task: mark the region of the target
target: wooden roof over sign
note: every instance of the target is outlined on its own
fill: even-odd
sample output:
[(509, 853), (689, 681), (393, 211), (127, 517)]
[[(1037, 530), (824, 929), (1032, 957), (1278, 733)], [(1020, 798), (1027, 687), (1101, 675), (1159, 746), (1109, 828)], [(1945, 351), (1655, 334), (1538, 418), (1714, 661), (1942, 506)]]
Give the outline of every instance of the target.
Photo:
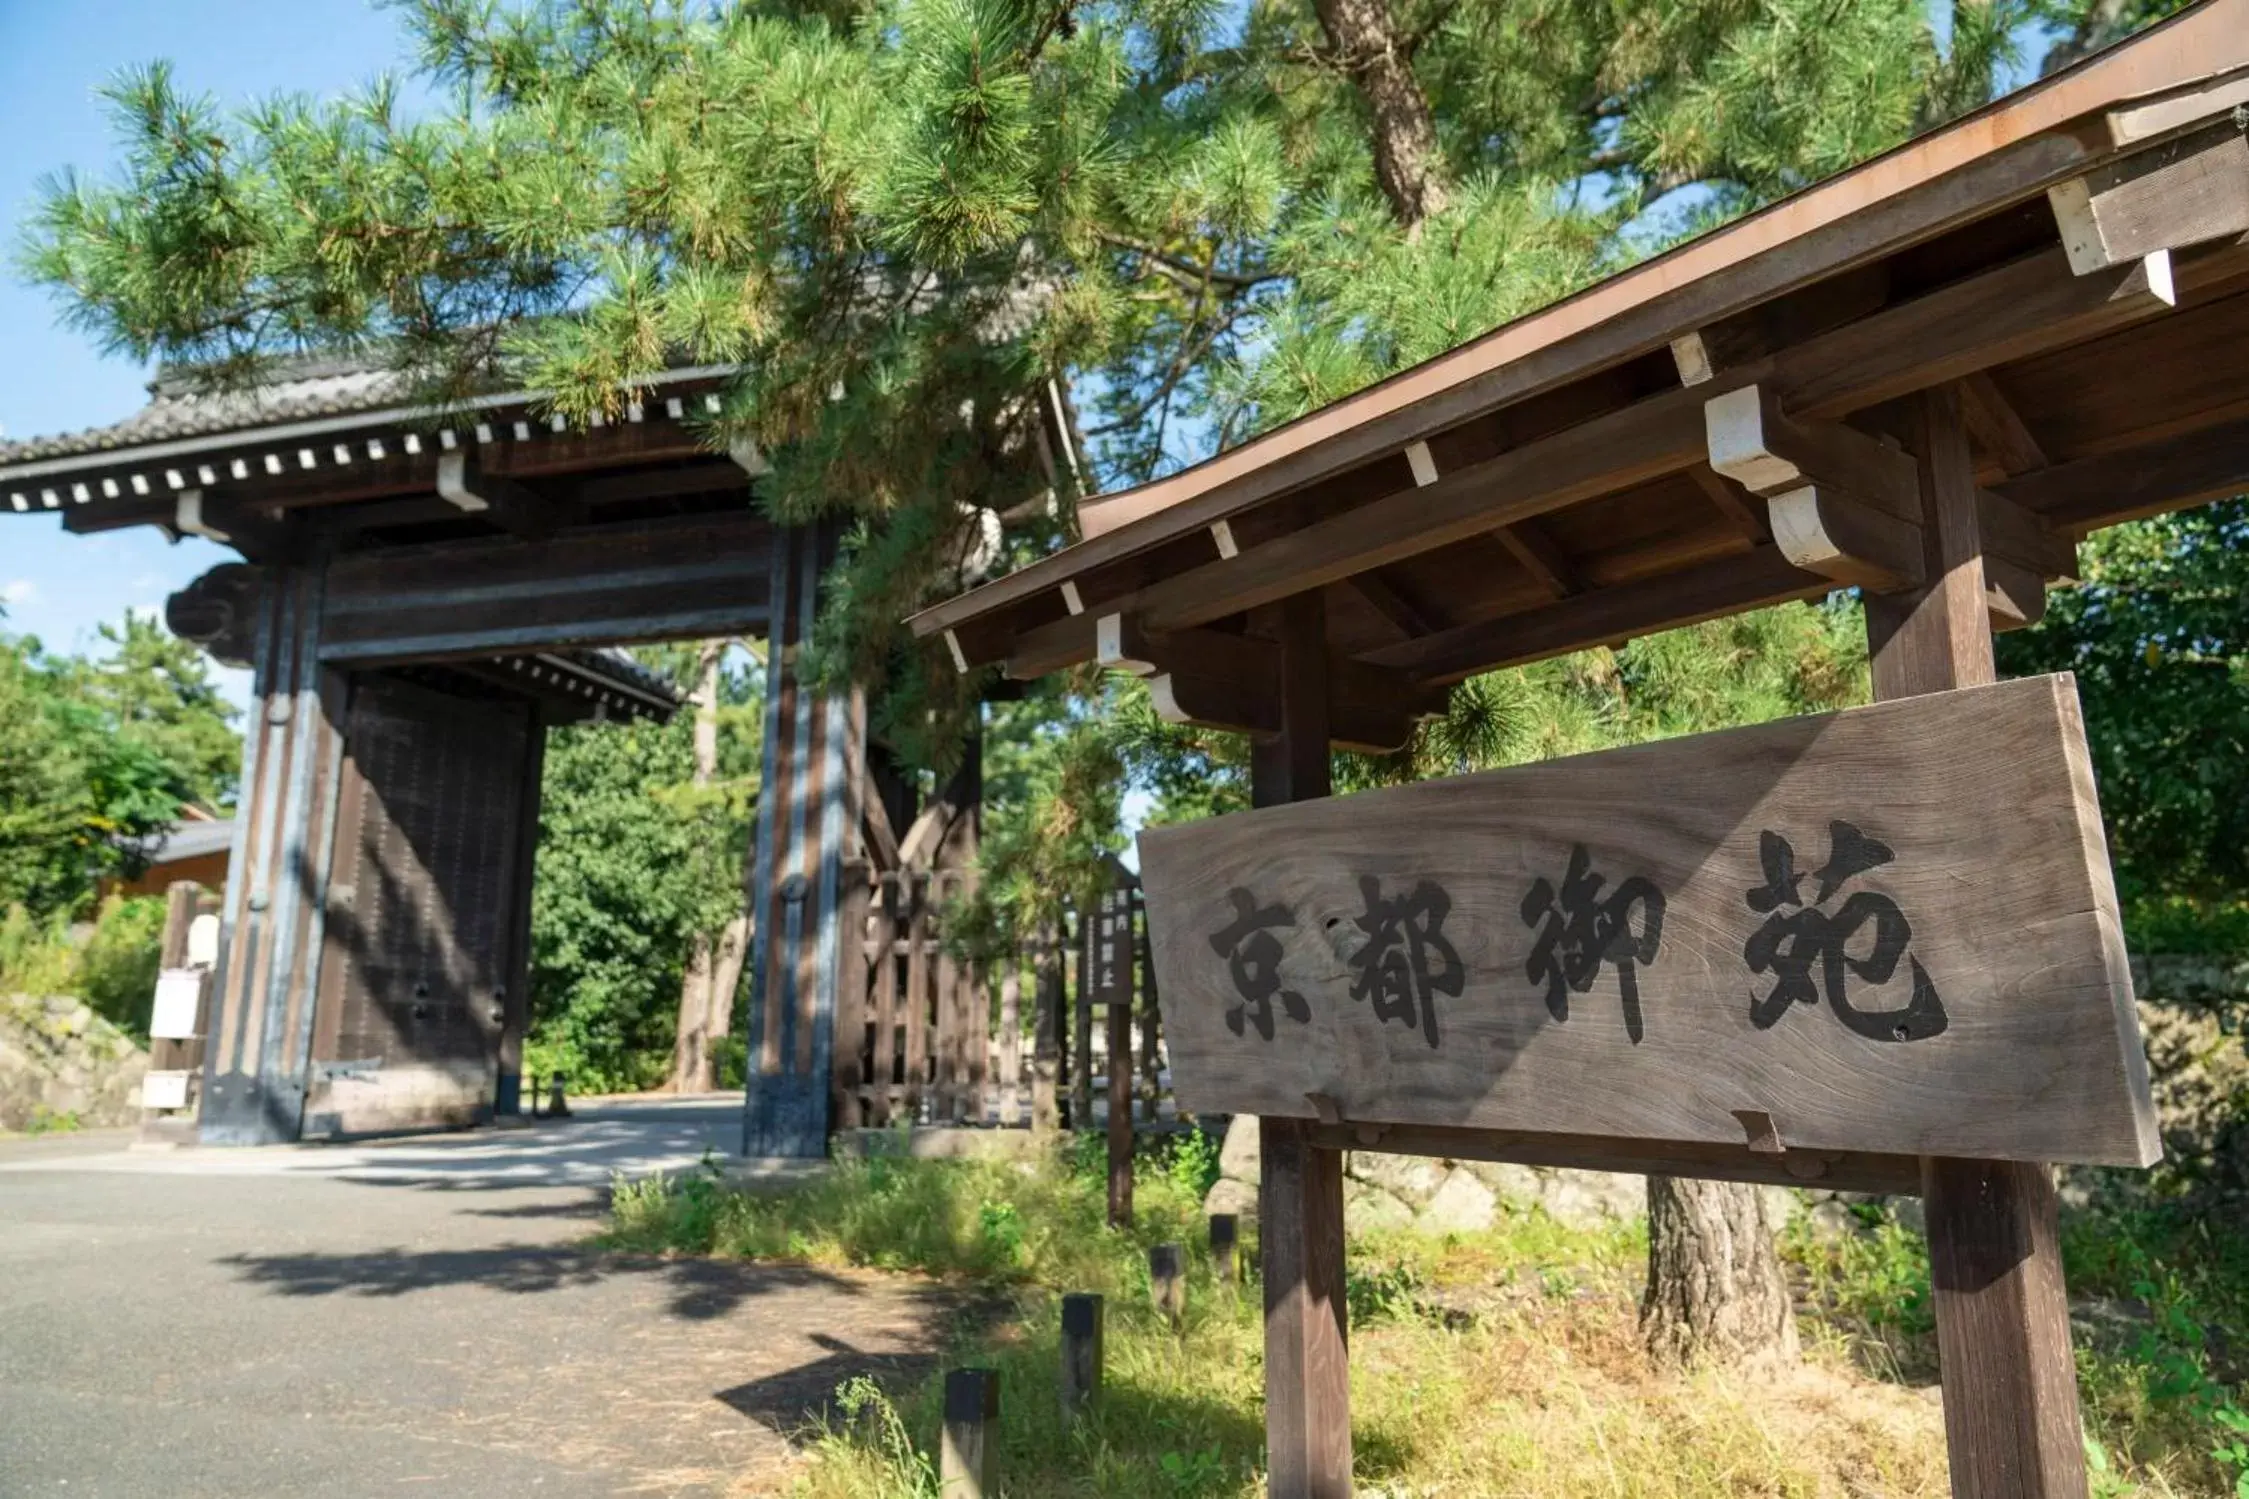
[(1883, 591), (1920, 584), (1923, 562), (1913, 462), (1896, 447), (1906, 396), (1956, 387), (1973, 442), (1992, 623), (2010, 629), (2039, 616), (2046, 582), (2074, 575), (2074, 541), (2096, 528), (2249, 487), (2249, 0), (2212, 1), (1912, 143), (1185, 472), (1081, 505), (1084, 541), (914, 617), (917, 634), (946, 637), (961, 670), (997, 665), (1018, 679), (1093, 660), (1150, 676), (1170, 717), (1260, 731), (1277, 725), (1272, 648), (1253, 621), (1260, 607), (1316, 589), (1326, 601), (1334, 736), (1342, 743), (1394, 746), (1452, 682), (1474, 673), (1850, 585)]

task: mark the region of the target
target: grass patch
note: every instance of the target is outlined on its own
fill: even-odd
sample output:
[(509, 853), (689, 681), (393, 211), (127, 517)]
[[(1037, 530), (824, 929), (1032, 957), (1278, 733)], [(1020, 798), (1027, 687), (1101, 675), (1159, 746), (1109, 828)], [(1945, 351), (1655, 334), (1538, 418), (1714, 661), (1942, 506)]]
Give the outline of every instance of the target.
[[(1354, 1445), (1359, 1492), (1372, 1496), (1934, 1496), (1948, 1492), (1924, 1245), (1918, 1235), (1871, 1215), (1864, 1233), (1821, 1236), (1801, 1217), (1783, 1243), (1798, 1279), (1808, 1355), (1800, 1369), (1770, 1379), (1658, 1375), (1642, 1356), (1635, 1327), (1646, 1240), (1638, 1224), (1586, 1233), (1534, 1213), (1509, 1217), (1489, 1232), (1436, 1238), (1396, 1233), (1355, 1239), (1349, 1264)], [(1097, 1139), (1041, 1164), (885, 1159), (841, 1163), (823, 1178), (777, 1195), (731, 1192), (712, 1173), (619, 1187), (608, 1243), (620, 1249), (726, 1255), (921, 1273), (972, 1283), (1001, 1300), (1004, 1314), (963, 1333), (948, 1359), (999, 1368), (1003, 1387), (995, 1467), (1012, 1499), (1111, 1496), (1245, 1499), (1262, 1493), (1262, 1335), (1257, 1284), (1220, 1285), (1206, 1250), (1199, 1202), (1210, 1164), (1194, 1148), (1141, 1161), (1132, 1229), (1107, 1228)], [(2147, 1309), (2124, 1339), (2090, 1339), (2079, 1360), (2097, 1496), (2249, 1494), (2227, 1449), (2239, 1411), (2226, 1381), (2249, 1278), (2249, 1251), (2185, 1212), (2143, 1208), (2073, 1213), (2066, 1236), (2073, 1292)], [(801, 1499), (898, 1499), (933, 1495), (941, 1379), (888, 1389), (861, 1378), (843, 1387), (829, 1423), (806, 1434)], [(1083, 1289), (1108, 1297), (1104, 1396), (1085, 1420), (1066, 1428), (1055, 1400), (1060, 1295)], [(1149, 1306), (1146, 1248), (1167, 1240), (1187, 1247), (1189, 1315), (1176, 1335)]]

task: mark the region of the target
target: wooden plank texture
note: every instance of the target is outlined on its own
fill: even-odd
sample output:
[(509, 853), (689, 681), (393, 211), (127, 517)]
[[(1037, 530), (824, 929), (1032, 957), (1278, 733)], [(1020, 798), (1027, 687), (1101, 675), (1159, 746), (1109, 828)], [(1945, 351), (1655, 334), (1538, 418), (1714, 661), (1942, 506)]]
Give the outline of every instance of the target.
[[(1264, 1312), (1268, 1492), (1277, 1499), (1349, 1499), (1352, 1483), (1342, 1151), (1314, 1143), (1300, 1119), (1260, 1118), (1260, 1246)], [(1327, 798), (1332, 793), (1323, 600), (1316, 594), (1300, 594), (1265, 612), (1258, 622), (1281, 645), (1282, 726), (1280, 734), (1257, 744), (1252, 763), (1252, 801), (1260, 809)]]
[(1140, 852), (1181, 1109), (1739, 1145), (1768, 1117), (1784, 1149), (2148, 1164), (2158, 1147), (2072, 682), (2038, 678), (1143, 833)]
[[(2039, 1160), (1966, 1158), (1991, 1152), (1931, 1153), (1920, 1163), (1952, 1487), (1962, 1499), (2074, 1499), (2087, 1493), (2067, 1299), (2058, 1236), (2058, 1209), (2050, 1169)], [(1964, 687), (1990, 693), (1996, 670), (1990, 636), (1984, 627), (1983, 528), (1960, 400), (1952, 390), (1926, 391), (1908, 420), (1921, 469), (1929, 586), (1914, 594), (1868, 599), (1867, 626), (1874, 689), (1878, 699), (1958, 700)], [(2086, 867), (2106, 871), (2105, 841), (2100, 819), (2080, 819), (2078, 832)], [(2108, 946), (2109, 984), (2131, 1016), (2130, 983), (2120, 943)], [(2089, 763), (2080, 755), (2069, 766), (2076, 800), (2088, 807), (2095, 801)], [(2144, 1101), (2146, 1080), (2136, 1037), (2126, 1030), (2125, 1053)], [(2065, 698), (2067, 739), (2081, 742), (2074, 693)]]

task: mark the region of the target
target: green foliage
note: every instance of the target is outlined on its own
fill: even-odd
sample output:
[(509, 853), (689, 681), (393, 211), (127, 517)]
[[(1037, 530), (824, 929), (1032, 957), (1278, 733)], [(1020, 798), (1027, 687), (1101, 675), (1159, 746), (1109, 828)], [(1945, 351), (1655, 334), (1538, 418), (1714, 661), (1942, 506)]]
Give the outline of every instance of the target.
[[(2101, 532), (2083, 544), (2084, 583), (2056, 593), (2038, 627), (2000, 639), (2000, 662), (2009, 673), (2068, 670), (2076, 674), (2121, 895), (2153, 933), (2188, 943), (2188, 950), (2223, 950), (2239, 931), (2239, 916), (2227, 914), (2249, 887), (2249, 501), (2238, 498)], [(2217, 940), (2180, 931), (2196, 906), (2208, 912)]]
[(93, 929), (79, 955), (78, 982), (71, 992), (83, 997), (99, 1015), (139, 1038), (147, 1037), (160, 967), (166, 904), (160, 897), (110, 897), (102, 903)]
[(0, 993), (43, 997), (72, 994), (78, 978), (78, 955), (67, 920), (60, 912), (38, 919), (19, 903), (0, 911)]
[(152, 624), (128, 618), (122, 627), (102, 629), (108, 652), (95, 659), (50, 656), (33, 638), (0, 636), (0, 906), (22, 904), (35, 913), (77, 913), (86, 906), (101, 875), (132, 873), (156, 837), (177, 820), (184, 802), (212, 805), (231, 789), (240, 743), (229, 723), (234, 713), (218, 696), (192, 647), (158, 637)]
[(2078, 1351), (2089, 1434), (2099, 1440), (2109, 1460), (2167, 1470), (2181, 1491), (2249, 1494), (2249, 1455), (2241, 1441), (2249, 1429), (2249, 1374), (2238, 1339), (2249, 1322), (2249, 1246), (2206, 1205), (2119, 1193), (2064, 1221), (2064, 1264), (2073, 1295), (2103, 1298), (2128, 1313), (2127, 1330)]
[[(416, 64), (447, 104), (408, 119), (388, 79), (347, 100), (278, 99), (231, 112), (182, 88), (162, 65), (123, 75), (110, 89), (122, 158), (110, 174), (52, 177), (20, 245), (20, 262), (106, 350), (197, 367), (222, 385), (303, 349), (375, 351), (444, 402), (508, 380), (578, 421), (614, 414), (667, 363), (739, 365), (709, 440), (753, 439), (774, 461), (761, 498), (778, 517), (837, 516), (852, 533), (819, 637), (819, 660), (875, 686), (874, 725), (922, 766), (946, 762), (982, 682), (899, 635), (902, 614), (962, 584), (979, 506), (1011, 515), (1008, 554), (1020, 562), (1067, 540), (1078, 479), (1030, 459), (1048, 380), (1068, 378), (1079, 396), (1097, 485), (1148, 478), (1432, 355), (1581, 286), (1652, 246), (1828, 174), (1984, 99), (2031, 11), (2024, 0), (1949, 7), (1946, 46), (1922, 0), (1390, 1), (1383, 9), (1435, 123), (1433, 215), (1407, 222), (1375, 176), (1377, 123), (1316, 7), (1299, 1), (777, 0), (715, 8), (680, 0), (406, 0)], [(2089, 46), (2161, 7), (2053, 0), (2035, 15), (2066, 46)]]
[(694, 937), (719, 931), (741, 908), (741, 873), (756, 778), (742, 763), (756, 754), (755, 715), (745, 710), (722, 716), (722, 778), (710, 788), (693, 787), (692, 715), (683, 713), (670, 724), (588, 725), (552, 729), (548, 739), (533, 900), (532, 1030), (525, 1056), (526, 1069), (544, 1075), (559, 1069), (577, 1091), (628, 1091), (655, 1086), (669, 1070), (683, 976)]
[(75, 928), (61, 913), (35, 919), (21, 904), (0, 913), (0, 994), (79, 997), (97, 1013), (136, 1038), (146, 1039), (160, 964), (165, 904), (160, 898), (111, 896), (102, 902), (92, 924)]

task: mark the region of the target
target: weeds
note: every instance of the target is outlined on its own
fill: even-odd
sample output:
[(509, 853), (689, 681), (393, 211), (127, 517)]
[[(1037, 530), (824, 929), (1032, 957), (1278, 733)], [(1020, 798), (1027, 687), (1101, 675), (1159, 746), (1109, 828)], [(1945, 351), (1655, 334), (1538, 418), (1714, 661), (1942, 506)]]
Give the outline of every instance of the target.
[[(1784, 1237), (1812, 1353), (1802, 1368), (1767, 1381), (1661, 1377), (1648, 1367), (1636, 1336), (1636, 1302), (1647, 1246), (1638, 1224), (1580, 1232), (1537, 1213), (1509, 1217), (1489, 1232), (1448, 1236), (1376, 1235), (1354, 1239), (1348, 1264), (1355, 1468), (1368, 1495), (1634, 1496), (1638, 1499), (1819, 1495), (1939, 1496), (1947, 1491), (1940, 1407), (1929, 1396), (1936, 1346), (1924, 1241), (1871, 1205), (1855, 1233), (1821, 1232), (1801, 1217)], [(860, 1160), (778, 1196), (730, 1191), (714, 1164), (670, 1180), (619, 1186), (609, 1242), (620, 1248), (719, 1254), (916, 1272), (972, 1282), (1000, 1299), (1002, 1315), (963, 1332), (949, 1359), (998, 1368), (1004, 1392), (993, 1460), (1011, 1499), (1095, 1496), (1249, 1499), (1261, 1493), (1263, 1339), (1253, 1245), (1244, 1244), (1245, 1285), (1218, 1284), (1206, 1251), (1198, 1199), (1216, 1158), (1207, 1138), (1189, 1134), (1153, 1148), (1138, 1162), (1134, 1227), (1106, 1225), (1100, 1142), (1072, 1142), (1043, 1162)], [(2249, 1251), (2181, 1207), (2089, 1208), (2070, 1215), (2064, 1244), (2074, 1292), (2129, 1302), (2131, 1335), (2079, 1348), (2089, 1470), (2098, 1496), (2249, 1495), (2249, 1420), (2238, 1400)], [(892, 1391), (857, 1378), (840, 1389), (831, 1422), (807, 1434), (799, 1499), (915, 1499), (932, 1494), (942, 1380), (932, 1377)], [(1108, 1297), (1103, 1395), (1082, 1421), (1065, 1427), (1054, 1396), (1061, 1293), (1082, 1289)], [(1149, 1305), (1145, 1250), (1167, 1240), (1188, 1248), (1189, 1313), (1175, 1333)]]

